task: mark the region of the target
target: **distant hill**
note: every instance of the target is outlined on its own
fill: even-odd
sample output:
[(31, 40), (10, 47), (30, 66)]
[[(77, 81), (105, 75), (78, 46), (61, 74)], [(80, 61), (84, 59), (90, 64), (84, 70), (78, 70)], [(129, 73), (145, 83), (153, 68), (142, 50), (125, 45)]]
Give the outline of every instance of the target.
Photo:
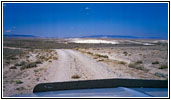
[(21, 35), (15, 34), (11, 34), (9, 35), (3, 35), (4, 38), (22, 38), (20, 37), (25, 38), (37, 38), (37, 36), (31, 35)]
[(79, 38), (112, 38), (125, 39), (162, 39), (167, 40), (167, 38), (159, 37), (155, 36), (157, 37), (142, 37), (130, 36), (116, 35), (93, 35), (89, 36), (84, 36)]
[(115, 35), (93, 35), (89, 36), (84, 36), (80, 38), (128, 38), (133, 39), (138, 38), (140, 37), (129, 36)]

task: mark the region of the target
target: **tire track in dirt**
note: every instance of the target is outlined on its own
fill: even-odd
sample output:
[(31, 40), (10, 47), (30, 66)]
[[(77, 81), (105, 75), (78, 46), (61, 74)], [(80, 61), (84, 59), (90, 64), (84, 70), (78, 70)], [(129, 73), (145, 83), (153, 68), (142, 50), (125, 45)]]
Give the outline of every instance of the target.
[[(110, 71), (112, 70), (107, 67), (108, 66), (101, 63), (98, 63), (94, 60), (91, 58), (76, 51), (68, 49), (56, 49), (56, 52), (58, 52), (58, 60), (56, 64), (54, 64), (56, 69), (55, 69), (53, 73), (54, 73), (54, 77), (50, 77), (52, 78), (50, 80), (54, 82), (72, 81), (79, 80), (86, 80), (99, 79), (116, 78), (117, 76), (114, 72)], [(73, 75), (76, 75), (80, 77), (78, 78), (72, 78)]]

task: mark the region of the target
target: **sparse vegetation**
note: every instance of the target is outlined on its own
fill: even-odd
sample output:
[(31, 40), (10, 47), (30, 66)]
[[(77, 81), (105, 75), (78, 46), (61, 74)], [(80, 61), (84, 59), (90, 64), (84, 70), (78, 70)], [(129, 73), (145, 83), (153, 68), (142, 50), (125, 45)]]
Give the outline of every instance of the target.
[(35, 73), (39, 71), (37, 70), (36, 68), (34, 71)]
[(169, 67), (166, 65), (162, 65), (158, 68), (161, 69), (167, 69)]
[(37, 67), (36, 62), (32, 62), (28, 63), (24, 65), (19, 69), (23, 70), (29, 68)]
[[(34, 86), (38, 83), (46, 82), (54, 79), (52, 78), (48, 78), (52, 75), (57, 76), (53, 73), (58, 73), (58, 71), (64, 71), (62, 70), (52, 70), (57, 67), (53, 66), (61, 62), (54, 61), (58, 59), (57, 53), (55, 49), (68, 49), (77, 50), (83, 53), (90, 58), (90, 55), (94, 59), (93, 64), (90, 62), (91, 66), (96, 63), (103, 63), (111, 68), (104, 68), (107, 66), (102, 67), (94, 66), (93, 68), (98, 72), (107, 72), (111, 73), (114, 72), (114, 78), (115, 74), (120, 78), (128, 77), (131, 78), (159, 79), (168, 79), (168, 75), (167, 68), (170, 66), (163, 66), (163, 64), (167, 64), (168, 56), (165, 56), (167, 51), (166, 47), (162, 46), (152, 45), (154, 46), (141, 46), (138, 44), (109, 44), (84, 44), (70, 43), (66, 44), (58, 42), (58, 39), (21, 39), (23, 38), (16, 39), (12, 39), (3, 39), (4, 46), (9, 47), (14, 47), (14, 49), (8, 49), (10, 50), (6, 52), (4, 49), (3, 68), (3, 81), (5, 87), (4, 90), (4, 94), (10, 93), (10, 90), (15, 91), (12, 93), (25, 93), (25, 91), (31, 91)], [(75, 57), (71, 55), (71, 60), (66, 57), (68, 62), (63, 65), (71, 65), (70, 69), (76, 74), (69, 76), (72, 80), (87, 79), (94, 79), (94, 76), (91, 76), (91, 72), (95, 72), (89, 70), (83, 67), (90, 66), (88, 61), (92, 60), (92, 58), (84, 62), (81, 62), (85, 60), (80, 59), (80, 60)], [(99, 77), (100, 76), (104, 76), (108, 73), (100, 73)], [(124, 61), (136, 61), (130, 64)], [(85, 74), (79, 74), (83, 69)], [(16, 48), (26, 48), (28, 49), (15, 49)], [(151, 52), (155, 52), (153, 56), (152, 56)], [(148, 68), (151, 71), (147, 72)], [(97, 64), (102, 66), (104, 64)], [(61, 38), (59, 41), (63, 41)], [(59, 64), (57, 66), (63, 66)], [(151, 65), (155, 63), (157, 65)], [(99, 71), (103, 69), (105, 71)], [(64, 77), (65, 75), (60, 75)], [(94, 61), (98, 61), (95, 63)], [(88, 75), (90, 71), (90, 75)], [(89, 71), (88, 73), (85, 72)], [(141, 47), (141, 49), (138, 48)], [(13, 52), (12, 53), (7, 52)]]
[(157, 61), (153, 62), (151, 63), (153, 64), (159, 64), (159, 62)]
[(24, 90), (24, 87), (20, 87), (16, 88), (16, 90), (20, 91)]
[(142, 64), (144, 62), (140, 61), (136, 61), (136, 64)]
[(43, 63), (39, 60), (38, 60), (34, 63), (38, 64), (42, 64)]
[(106, 55), (95, 54), (95, 56), (99, 57), (108, 58), (108, 56)]
[(147, 71), (142, 64), (139, 64), (135, 62), (136, 63), (130, 63), (128, 66), (128, 67), (133, 68), (140, 70), (142, 70)]
[(11, 60), (15, 60), (19, 58), (15, 57), (21, 55), (23, 51), (18, 49), (13, 49), (3, 48), (3, 59)]
[(119, 61), (119, 64), (121, 64), (125, 65), (127, 63), (123, 61)]
[(11, 67), (9, 68), (11, 69), (18, 69), (14, 66), (13, 66)]
[(27, 58), (31, 57), (27, 55), (26, 58)]
[(158, 72), (157, 72), (153, 75), (160, 77), (168, 78), (168, 75)]
[(27, 63), (24, 61), (19, 62), (21, 63), (16, 63), (15, 66), (23, 66)]
[(90, 52), (89, 52), (86, 53), (92, 55), (94, 54)]
[(123, 53), (126, 57), (128, 53), (127, 52), (123, 52)]
[(96, 56), (94, 56), (93, 59), (98, 59), (98, 57)]
[(24, 83), (20, 80), (16, 80), (16, 84), (21, 84)]
[[(4, 46), (13, 47), (22, 48), (37, 49), (68, 49), (81, 48), (88, 49), (86, 48), (102, 47), (110, 47), (114, 45), (115, 44), (90, 44), (86, 43), (83, 45), (84, 44), (74, 43), (60, 43), (57, 41), (51, 41), (51, 39), (30, 39), (14, 38), (3, 38), (5, 39), (3, 40), (8, 42), (4, 42)], [(58, 40), (57, 38), (56, 40)]]
[(101, 60), (97, 60), (99, 61), (97, 62), (104, 61), (104, 59), (99, 59)]
[(74, 75), (70, 78), (76, 79), (80, 78), (80, 76), (76, 74)]
[(58, 58), (57, 57), (53, 57), (53, 60), (57, 60)]

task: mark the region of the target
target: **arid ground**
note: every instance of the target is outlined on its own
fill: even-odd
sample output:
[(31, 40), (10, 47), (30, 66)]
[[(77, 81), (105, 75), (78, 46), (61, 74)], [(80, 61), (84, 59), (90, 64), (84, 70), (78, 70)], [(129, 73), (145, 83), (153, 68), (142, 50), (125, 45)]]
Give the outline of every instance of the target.
[(89, 43), (83, 42), (77, 39), (37, 39), (5, 38), (3, 42), (3, 96), (9, 96), (17, 94), (32, 93), (33, 89), (35, 85), (40, 83), (57, 82), (69, 81), (88, 80), (100, 79), (119, 78), (141, 79), (145, 79), (168, 80), (168, 45), (167, 40), (134, 40), (112, 39), (96, 39), (95, 43), (90, 43), (93, 40), (87, 39)]

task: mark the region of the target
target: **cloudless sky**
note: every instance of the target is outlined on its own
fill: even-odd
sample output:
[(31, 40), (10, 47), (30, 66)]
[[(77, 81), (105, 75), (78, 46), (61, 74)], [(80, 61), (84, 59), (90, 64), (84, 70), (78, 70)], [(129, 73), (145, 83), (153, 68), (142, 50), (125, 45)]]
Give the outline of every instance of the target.
[(93, 35), (122, 35), (144, 37), (155, 37), (168, 38), (168, 3), (3, 3), (3, 28), (4, 34), (13, 34), (32, 35), (44, 37), (57, 37), (61, 38), (68, 37), (77, 37)]

